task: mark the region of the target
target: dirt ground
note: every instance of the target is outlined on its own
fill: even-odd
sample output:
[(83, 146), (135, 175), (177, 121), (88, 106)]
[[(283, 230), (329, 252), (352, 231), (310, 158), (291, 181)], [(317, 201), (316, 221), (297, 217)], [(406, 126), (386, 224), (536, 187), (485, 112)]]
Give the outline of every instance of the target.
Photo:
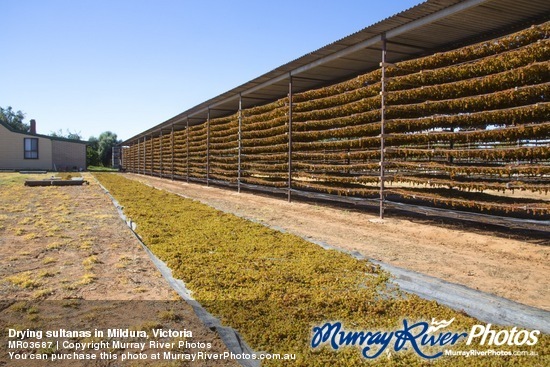
[[(190, 353), (197, 351), (222, 353), (227, 351), (217, 334), (205, 327), (190, 307), (169, 287), (129, 229), (122, 222), (110, 200), (90, 174), (82, 174), (90, 185), (58, 187), (24, 187), (23, 181), (26, 177), (17, 173), (0, 173), (0, 340), (5, 338), (7, 328), (38, 330), (54, 330), (58, 328), (69, 330), (119, 329), (143, 330), (150, 334), (153, 329), (187, 330), (192, 332), (192, 337), (180, 338), (167, 337), (156, 339), (163, 342), (176, 342), (176, 347), (167, 349), (146, 347), (145, 352), (151, 354), (158, 352)], [(83, 365), (104, 366), (135, 365), (180, 366), (182, 362), (134, 361), (120, 363), (121, 354), (137, 352), (131, 348), (112, 348), (111, 352), (119, 356), (118, 360), (104, 360), (93, 362), (62, 361), (54, 364), (73, 366)], [(0, 344), (0, 366), (41, 366), (45, 363), (10, 359), (7, 352), (24, 353), (28, 348), (6, 349), (7, 343), (4, 339)], [(237, 366), (232, 360), (207, 360), (184, 365), (203, 366)], [(179, 340), (212, 345), (206, 348), (179, 346)], [(139, 341), (123, 337), (123, 341)], [(43, 179), (44, 175), (37, 175), (36, 179)]]
[(198, 200), (223, 211), (259, 221), (270, 226), (278, 227), (303, 237), (326, 243), (343, 249), (357, 251), (369, 258), (374, 259), (399, 267), (412, 270), (475, 289), (500, 296), (521, 303), (550, 311), (550, 264), (550, 240), (512, 235), (506, 236), (505, 232), (496, 234), (460, 223), (449, 225), (438, 225), (432, 221), (416, 219), (412, 220), (391, 218), (379, 220), (375, 215), (360, 211), (295, 201), (289, 203), (283, 199), (243, 192), (239, 194), (235, 190), (218, 188), (133, 174), (125, 174), (130, 178)]

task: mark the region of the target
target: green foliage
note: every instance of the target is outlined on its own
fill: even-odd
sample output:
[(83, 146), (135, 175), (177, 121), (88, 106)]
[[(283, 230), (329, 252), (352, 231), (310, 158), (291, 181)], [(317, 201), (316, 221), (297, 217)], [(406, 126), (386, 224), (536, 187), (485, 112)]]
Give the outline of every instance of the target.
[(71, 131), (67, 129), (65, 134), (63, 131), (64, 130), (60, 129), (59, 130), (54, 132), (50, 132), (50, 136), (60, 138), (64, 138), (74, 140), (82, 140), (82, 137), (80, 132), (71, 132)]
[(99, 157), (98, 148), (98, 140), (96, 137), (92, 136), (88, 139), (87, 154), (87, 166), (89, 170), (91, 165), (92, 166), (100, 166), (101, 164)]
[(117, 140), (117, 134), (107, 131), (100, 134), (99, 138), (92, 136), (88, 139), (89, 144), (87, 148), (87, 166), (98, 166), (109, 167), (111, 163), (112, 148), (121, 142), (120, 140)]
[(92, 149), (97, 151), (98, 150), (98, 146), (99, 142), (98, 138), (91, 136), (88, 140), (89, 145)]
[(95, 149), (91, 146), (87, 146), (86, 154), (87, 166), (89, 170), (91, 165), (92, 166), (99, 166), (100, 164), (99, 155), (97, 151), (97, 149)]
[(112, 131), (107, 131), (100, 134), (98, 140), (97, 147), (97, 151), (99, 158), (100, 163), (104, 166), (110, 166), (111, 160), (112, 148), (121, 142), (117, 138), (117, 134), (110, 132)]
[(103, 167), (105, 166), (97, 165), (91, 165), (87, 167), (87, 170), (91, 172), (118, 172), (119, 170), (115, 168)]
[(22, 111), (18, 110), (19, 111), (15, 112), (10, 105), (6, 108), (0, 107), (0, 121), (6, 124), (15, 130), (24, 132), (28, 132), (30, 130), (30, 126), (23, 122), (25, 115)]

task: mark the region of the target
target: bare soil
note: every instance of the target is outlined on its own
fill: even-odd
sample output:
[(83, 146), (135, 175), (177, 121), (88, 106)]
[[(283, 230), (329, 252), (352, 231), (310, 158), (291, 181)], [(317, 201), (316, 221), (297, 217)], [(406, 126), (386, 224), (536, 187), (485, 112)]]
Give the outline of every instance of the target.
[(512, 234), (495, 233), (462, 223), (439, 225), (433, 221), (415, 219), (389, 218), (382, 220), (371, 214), (362, 211), (295, 201), (290, 203), (279, 198), (213, 187), (133, 174), (125, 174), (129, 178), (197, 200), (221, 210), (277, 227), (305, 238), (323, 242), (342, 249), (356, 251), (370, 258), (496, 295), (524, 304), (550, 311), (550, 284), (548, 280), (550, 275), (550, 240)]
[[(110, 200), (90, 174), (82, 174), (90, 184), (82, 186), (23, 187), (23, 178), (18, 173), (0, 173), (0, 301), (0, 351), (0, 366), (44, 366), (45, 361), (14, 360), (9, 358), (8, 351), (22, 353), (28, 349), (7, 349), (6, 332), (8, 328), (39, 330), (86, 330), (119, 328), (145, 331), (150, 334), (153, 329), (187, 330), (192, 332), (192, 338), (158, 338), (163, 342), (177, 342), (174, 348), (152, 348), (147, 345), (145, 352), (151, 354), (160, 352), (189, 353), (196, 351), (223, 353), (227, 350), (217, 334), (205, 327), (188, 304), (181, 300), (162, 277), (130, 230), (123, 223)], [(108, 360), (80, 362), (74, 360), (55, 362), (56, 366), (98, 366), (141, 365), (170, 366), (181, 365), (182, 361), (133, 361), (121, 363), (121, 354), (140, 352), (131, 348), (113, 349), (112, 353), (118, 355), (118, 360)], [(236, 362), (229, 360), (193, 362), (192, 366), (237, 366)], [(211, 348), (176, 347), (180, 340), (210, 344)], [(138, 341), (139, 338), (123, 338), (122, 341)], [(26, 178), (44, 179), (41, 175)]]

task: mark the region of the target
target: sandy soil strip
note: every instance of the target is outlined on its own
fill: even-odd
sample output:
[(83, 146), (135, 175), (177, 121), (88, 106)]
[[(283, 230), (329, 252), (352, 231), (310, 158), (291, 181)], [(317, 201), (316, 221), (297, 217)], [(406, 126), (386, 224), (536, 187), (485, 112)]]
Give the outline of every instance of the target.
[[(157, 270), (134, 236), (121, 220), (112, 204), (91, 175), (84, 174), (90, 185), (66, 187), (24, 187), (18, 173), (9, 178), (3, 173), (0, 180), (12, 180), (18, 184), (0, 187), (0, 248), (3, 254), (0, 258), (0, 329), (10, 328), (55, 330), (60, 327), (69, 330), (87, 330), (116, 328), (151, 331), (157, 328), (192, 331), (192, 338), (160, 338), (160, 342), (175, 342), (176, 346), (170, 349), (146, 347), (145, 352), (150, 354), (158, 352), (189, 353), (200, 351), (223, 353), (228, 351), (217, 335), (202, 324), (189, 305), (180, 299)], [(0, 338), (0, 365), (19, 366), (44, 366), (44, 361), (10, 360), (6, 341)], [(193, 366), (238, 366), (233, 360), (207, 360), (194, 363)], [(212, 345), (208, 348), (177, 346), (180, 340)], [(56, 366), (80, 366), (79, 360), (55, 361)], [(118, 361), (103, 360), (99, 365), (127, 365)], [(139, 361), (140, 366), (159, 365), (158, 361)], [(131, 349), (113, 350), (120, 355), (136, 351)], [(178, 362), (168, 361), (160, 365), (171, 365)], [(83, 361), (81, 365), (90, 365)]]

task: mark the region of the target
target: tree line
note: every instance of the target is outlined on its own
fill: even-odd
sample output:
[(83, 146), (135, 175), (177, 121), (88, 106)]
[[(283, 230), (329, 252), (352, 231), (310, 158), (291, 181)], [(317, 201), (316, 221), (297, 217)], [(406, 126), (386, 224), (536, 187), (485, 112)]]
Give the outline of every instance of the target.
[[(111, 166), (112, 148), (122, 141), (117, 138), (117, 134), (110, 131), (105, 131), (98, 136), (100, 137), (91, 136), (87, 141), (87, 166), (102, 166), (106, 167)], [(30, 133), (30, 125), (24, 121), (26, 115), (20, 110), (16, 111), (10, 106), (4, 108), (0, 107), (0, 121), (14, 130), (27, 133)], [(60, 130), (50, 132), (49, 136), (74, 140), (84, 141), (80, 132), (73, 132), (67, 129), (65, 133), (61, 128)]]

